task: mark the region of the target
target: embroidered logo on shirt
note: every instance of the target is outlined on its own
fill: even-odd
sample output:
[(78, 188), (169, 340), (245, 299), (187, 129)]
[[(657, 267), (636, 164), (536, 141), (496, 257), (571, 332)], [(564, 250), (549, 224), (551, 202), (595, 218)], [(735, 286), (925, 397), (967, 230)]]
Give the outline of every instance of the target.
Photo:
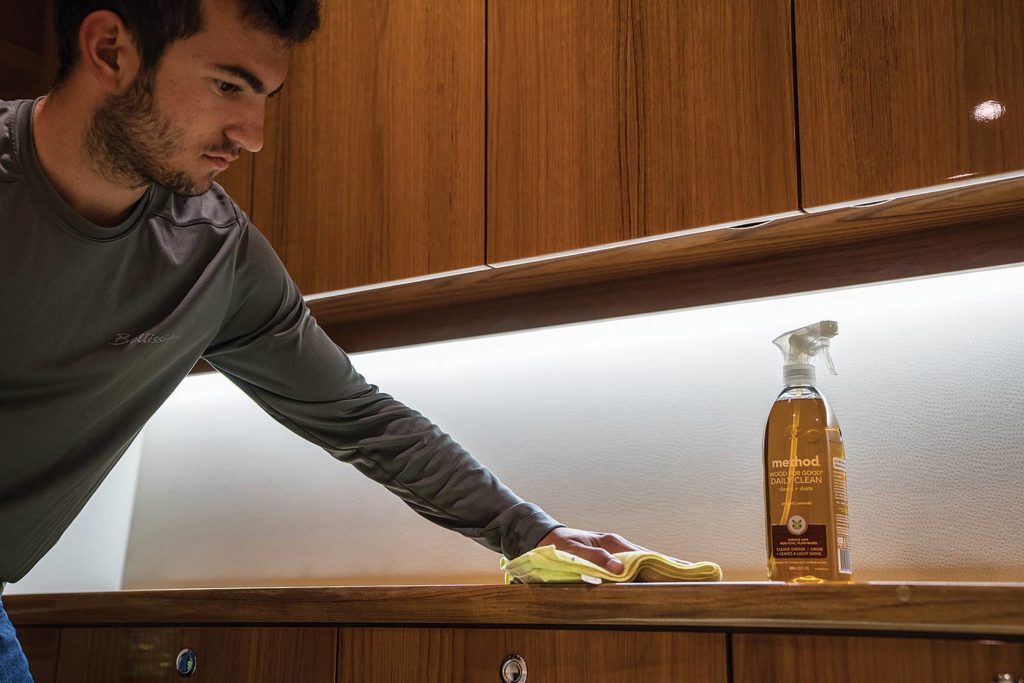
[(124, 332), (117, 333), (113, 341), (109, 342), (109, 345), (119, 345), (135, 343), (157, 344), (178, 339), (182, 336), (181, 334), (165, 335), (157, 335), (150, 333), (145, 333), (134, 336), (131, 333)]

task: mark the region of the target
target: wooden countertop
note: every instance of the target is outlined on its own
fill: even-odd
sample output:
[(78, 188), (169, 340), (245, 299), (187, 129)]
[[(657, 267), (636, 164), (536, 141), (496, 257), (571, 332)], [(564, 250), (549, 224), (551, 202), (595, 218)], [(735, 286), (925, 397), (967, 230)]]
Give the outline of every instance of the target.
[(764, 582), (679, 583), (576, 585), (484, 585), (190, 589), (48, 594), (7, 595), (3, 603), (17, 626), (143, 624), (292, 624), (499, 625), (690, 628), (742, 630), (763, 629), (971, 634), (998, 636), (1024, 636), (1024, 584), (990, 583), (861, 583), (850, 585), (792, 585)]

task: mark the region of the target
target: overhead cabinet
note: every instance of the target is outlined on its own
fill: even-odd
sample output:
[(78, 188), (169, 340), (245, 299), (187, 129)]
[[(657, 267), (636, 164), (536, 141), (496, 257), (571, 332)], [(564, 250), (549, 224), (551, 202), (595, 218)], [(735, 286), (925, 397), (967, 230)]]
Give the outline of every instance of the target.
[(50, 27), (52, 23), (52, 10), (49, 3), (0, 0), (0, 82), (0, 100), (9, 100), (38, 97), (49, 88), (57, 69), (55, 36)]
[(493, 0), (488, 3), (488, 141), (487, 218), (488, 262), (498, 262), (790, 211), (798, 208), (789, 0), (709, 2), (701, 0)]
[(1018, 0), (795, 0), (795, 11), (802, 205), (810, 208), (1024, 169), (1024, 4)]
[(1018, 0), (775, 0), (707, 2), (700, 0), (453, 0), (449, 2), (353, 0), (325, 5), (322, 30), (311, 42), (298, 48), (284, 94), (269, 104), (266, 148), (255, 157), (252, 214), (306, 294), (512, 261), (713, 225), (742, 223), (765, 217), (1024, 169), (1024, 5)]
[(484, 3), (477, 0), (406, 0), (402, 2), (357, 0), (324, 3), (321, 32), (294, 53), (285, 90), (268, 104), (265, 147), (255, 158), (252, 218), (269, 239), (304, 294), (313, 293), (482, 265), (484, 257)]
[(792, 210), (797, 207), (789, 0), (711, 4), (697, 0), (630, 0), (393, 2), (357, 1), (325, 5), (322, 32), (295, 53), (285, 92), (268, 106), (266, 149), (256, 156), (252, 214), (305, 294), (457, 269)]

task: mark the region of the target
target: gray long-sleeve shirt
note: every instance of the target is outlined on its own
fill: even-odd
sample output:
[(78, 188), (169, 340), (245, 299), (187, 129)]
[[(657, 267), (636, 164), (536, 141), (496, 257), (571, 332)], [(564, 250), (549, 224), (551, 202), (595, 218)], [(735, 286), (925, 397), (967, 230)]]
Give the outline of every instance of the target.
[(319, 327), (275, 252), (234, 202), (216, 185), (199, 197), (184, 198), (152, 185), (122, 224), (108, 228), (89, 223), (68, 206), (49, 183), (36, 157), (31, 126), (32, 100), (0, 102), (0, 581), (20, 580), (56, 542), (150, 418), (200, 358), (204, 358), (284, 426), (387, 487), (424, 518), (462, 534), (510, 558), (532, 549), (549, 530), (561, 525), (535, 505), (522, 500), (431, 421), (366, 382), (339, 347)]

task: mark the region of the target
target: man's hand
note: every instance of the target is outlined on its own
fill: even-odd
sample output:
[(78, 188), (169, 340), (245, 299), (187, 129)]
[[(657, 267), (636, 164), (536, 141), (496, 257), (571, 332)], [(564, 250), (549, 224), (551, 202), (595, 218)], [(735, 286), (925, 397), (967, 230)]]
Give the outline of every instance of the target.
[(551, 531), (538, 543), (537, 547), (553, 545), (558, 549), (585, 559), (613, 573), (621, 572), (624, 565), (617, 559), (612, 557), (612, 553), (648, 549), (634, 544), (613, 533), (592, 532), (564, 527), (559, 527)]

